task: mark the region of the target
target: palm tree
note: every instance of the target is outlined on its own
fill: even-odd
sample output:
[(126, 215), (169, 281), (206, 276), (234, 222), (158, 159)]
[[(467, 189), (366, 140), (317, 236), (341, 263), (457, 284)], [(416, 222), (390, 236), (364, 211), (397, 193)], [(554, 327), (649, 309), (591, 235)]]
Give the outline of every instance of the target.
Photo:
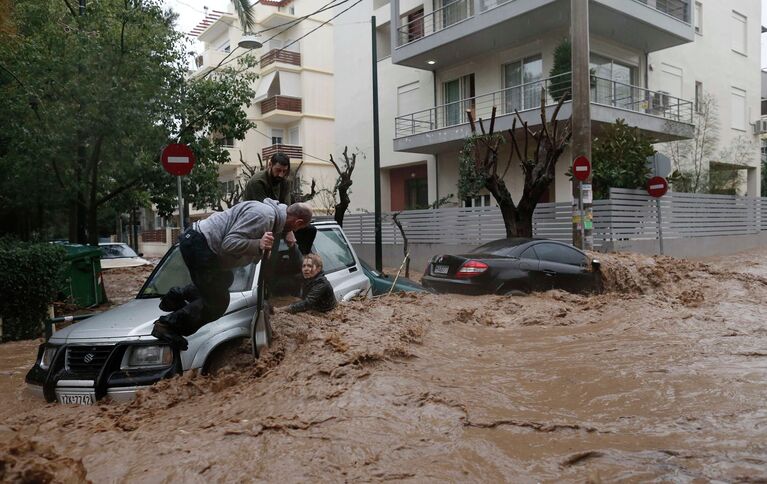
[(251, 32), (255, 25), (255, 10), (249, 0), (232, 0), (236, 12), (244, 32)]

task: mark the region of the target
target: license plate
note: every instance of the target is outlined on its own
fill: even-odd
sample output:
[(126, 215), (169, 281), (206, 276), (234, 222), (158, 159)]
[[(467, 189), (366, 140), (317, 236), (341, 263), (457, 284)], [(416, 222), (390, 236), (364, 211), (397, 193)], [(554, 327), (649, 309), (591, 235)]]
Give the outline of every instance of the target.
[(66, 404), (89, 405), (93, 405), (95, 402), (95, 395), (91, 393), (79, 393), (73, 394), (59, 393), (58, 396), (59, 403)]
[(436, 274), (447, 274), (449, 270), (449, 266), (447, 265), (435, 265), (432, 271)]

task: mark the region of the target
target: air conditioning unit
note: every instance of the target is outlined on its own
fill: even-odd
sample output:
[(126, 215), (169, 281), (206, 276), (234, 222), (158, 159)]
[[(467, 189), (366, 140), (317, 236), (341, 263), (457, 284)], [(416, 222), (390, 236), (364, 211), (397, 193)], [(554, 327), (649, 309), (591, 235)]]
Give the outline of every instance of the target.
[(758, 135), (767, 133), (767, 118), (762, 119), (758, 120), (753, 124), (754, 128), (754, 134)]

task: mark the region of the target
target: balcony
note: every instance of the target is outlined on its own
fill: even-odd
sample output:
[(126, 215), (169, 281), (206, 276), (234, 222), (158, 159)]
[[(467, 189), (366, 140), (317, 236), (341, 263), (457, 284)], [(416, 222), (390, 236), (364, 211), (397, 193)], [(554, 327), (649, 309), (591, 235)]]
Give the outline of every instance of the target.
[[(465, 113), (470, 110), (475, 117), (488, 121), (494, 107), (496, 111), (496, 132), (511, 129), (516, 110), (530, 126), (540, 125), (540, 98), (542, 88), (547, 92), (546, 101), (549, 120), (557, 99), (570, 88), (570, 74), (563, 74), (556, 77), (512, 87), (506, 89), (443, 105), (395, 118), (394, 151), (414, 152), (434, 154), (448, 150), (460, 149), (463, 139), (470, 135), (470, 128)], [(606, 125), (612, 124), (616, 119), (625, 119), (628, 125), (636, 127), (657, 142), (692, 138), (694, 130), (693, 120), (693, 103), (663, 93), (602, 78), (591, 76), (591, 100), (592, 130), (597, 134)], [(572, 113), (571, 102), (566, 101), (559, 115), (560, 120), (569, 119)]]
[(277, 95), (266, 99), (260, 102), (260, 107), (263, 119), (268, 120), (273, 123), (286, 123), (296, 119), (301, 116), (302, 110), (302, 99), (298, 97), (293, 97)]
[(268, 146), (262, 149), (262, 158), (265, 162), (270, 159), (272, 155), (276, 154), (277, 152), (281, 152), (287, 155), (291, 159), (303, 159), (303, 153), (302, 146), (293, 145), (273, 144), (275, 145)]
[(198, 69), (193, 75), (201, 75), (215, 68), (229, 53), (215, 49), (208, 49), (195, 58), (195, 64)]
[[(409, 15), (401, 25), (392, 24), (392, 34), (398, 45), (392, 53), (392, 63), (433, 70), (450, 66), (485, 53), (490, 49), (497, 50), (513, 47), (553, 31), (561, 32), (569, 30), (570, 16), (570, 0), (456, 0), (431, 12), (427, 7), (424, 14), (419, 16)], [(694, 41), (694, 31), (690, 19), (690, 0), (590, 0), (590, 33), (645, 52), (652, 52)], [(399, 18), (399, 0), (392, 0), (392, 18)]]
[(273, 49), (262, 56), (260, 60), (260, 65), (262, 69), (274, 63), (283, 63), (297, 66), (301, 66), (301, 55), (299, 52), (295, 52), (279, 49)]

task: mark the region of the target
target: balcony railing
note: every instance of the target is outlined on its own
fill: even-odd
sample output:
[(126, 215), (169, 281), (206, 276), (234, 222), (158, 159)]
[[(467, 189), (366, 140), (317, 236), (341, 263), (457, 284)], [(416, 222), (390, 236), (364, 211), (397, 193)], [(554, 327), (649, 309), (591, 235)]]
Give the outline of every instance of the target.
[[(403, 137), (468, 123), (465, 111), (471, 111), (475, 119), (479, 118), (490, 119), (494, 106), (496, 110), (496, 117), (540, 108), (541, 90), (546, 89), (545, 105), (553, 105), (563, 95), (570, 90), (571, 73), (564, 73), (554, 77), (511, 87), (498, 91), (446, 104), (395, 118), (395, 138)], [(610, 80), (591, 76), (591, 102), (593, 103), (661, 117), (673, 121), (692, 123), (693, 103), (659, 92)]]
[(273, 49), (262, 56), (260, 60), (260, 64), (262, 68), (273, 63), (278, 62), (299, 66), (301, 65), (301, 53), (278, 49)]
[(278, 95), (267, 99), (261, 102), (260, 104), (262, 115), (275, 110), (281, 110), (302, 113), (302, 98), (283, 96)]
[(275, 145), (268, 146), (262, 149), (262, 157), (264, 161), (269, 160), (272, 156), (278, 152), (282, 152), (290, 158), (293, 159), (303, 159), (303, 153), (302, 146), (293, 145), (273, 144)]
[(431, 35), (457, 23), (472, 17), (474, 14), (473, 8), (474, 0), (454, 0), (428, 14), (412, 18), (399, 27), (398, 32), (398, 45), (400, 46), (427, 36)]
[(627, 110), (661, 117), (669, 120), (692, 124), (694, 102), (681, 99), (661, 91), (652, 91), (647, 89), (600, 77), (592, 76), (591, 81), (591, 103), (605, 105)]
[(689, 24), (691, 15), (689, 0), (634, 0), (680, 20)]

